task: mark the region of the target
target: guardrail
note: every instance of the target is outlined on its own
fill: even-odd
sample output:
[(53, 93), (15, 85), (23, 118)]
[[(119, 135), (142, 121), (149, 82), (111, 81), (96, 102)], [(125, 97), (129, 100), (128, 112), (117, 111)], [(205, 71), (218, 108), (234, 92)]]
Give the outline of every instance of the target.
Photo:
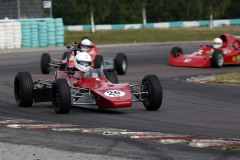
[[(184, 21), (168, 22), (152, 23), (148, 23), (146, 24), (146, 28), (182, 28), (195, 27), (199, 27), (210, 26), (210, 21), (208, 20), (202, 20), (200, 21)], [(121, 29), (125, 30), (130, 29), (139, 29), (143, 28), (143, 24), (112, 24), (108, 25), (95, 25), (95, 30), (108, 30)], [(213, 27), (218, 27), (236, 25), (240, 25), (240, 19), (225, 19), (223, 20), (213, 20)], [(64, 26), (64, 30), (73, 31), (80, 31), (91, 30), (91, 25), (67, 25), (69, 26)]]

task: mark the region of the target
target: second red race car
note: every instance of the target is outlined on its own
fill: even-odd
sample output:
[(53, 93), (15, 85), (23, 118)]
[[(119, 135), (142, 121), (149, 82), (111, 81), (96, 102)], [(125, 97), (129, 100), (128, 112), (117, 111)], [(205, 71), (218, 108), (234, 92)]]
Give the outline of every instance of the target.
[(185, 54), (181, 48), (180, 47), (176, 47), (172, 48), (170, 55), (169, 62), (170, 65), (175, 66), (199, 67), (212, 67), (219, 68), (223, 66), (223, 65), (232, 64), (240, 64), (240, 42), (238, 38), (240, 37), (227, 34), (223, 34), (219, 38), (215, 38), (220, 41), (218, 42), (220, 46), (221, 47), (214, 47), (214, 43), (213, 45), (209, 45), (203, 46), (205, 45), (200, 45), (201, 48), (194, 52), (190, 54)]
[[(123, 53), (117, 53), (114, 59), (106, 59), (104, 60), (102, 55), (100, 54), (99, 53), (97, 48), (95, 44), (91, 42), (91, 41), (88, 37), (84, 37), (80, 43), (73, 42), (72, 47), (73, 45), (73, 48), (78, 48), (85, 51), (86, 52), (91, 56), (92, 62), (92, 68), (97, 69), (99, 68), (104, 69), (113, 68), (116, 70), (117, 74), (122, 75), (126, 74), (127, 68), (127, 56)], [(43, 53), (41, 59), (41, 70), (43, 74), (49, 74), (51, 70), (56, 70), (61, 69), (61, 65), (66, 64), (66, 59), (68, 52), (69, 51), (65, 51), (62, 56), (62, 60), (55, 59), (50, 57), (49, 53)], [(76, 54), (79, 52), (75, 50), (70, 56), (69, 66), (70, 68), (73, 64), (73, 59)], [(85, 42), (86, 40), (89, 44), (84, 46), (86, 47), (87, 45), (88, 49), (87, 50), (83, 49), (81, 43)], [(71, 46), (67, 46), (68, 50), (70, 50)]]

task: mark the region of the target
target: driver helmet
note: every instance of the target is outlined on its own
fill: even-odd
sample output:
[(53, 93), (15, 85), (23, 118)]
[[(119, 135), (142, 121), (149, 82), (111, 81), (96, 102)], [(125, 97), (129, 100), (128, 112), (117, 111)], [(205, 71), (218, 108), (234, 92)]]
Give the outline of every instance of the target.
[(223, 42), (222, 39), (218, 38), (215, 38), (213, 42), (213, 48), (218, 48), (222, 47)]
[(91, 41), (88, 39), (83, 39), (81, 42), (81, 48), (83, 51), (87, 51), (90, 50), (92, 45), (91, 46)]
[(81, 52), (77, 54), (74, 59), (74, 67), (79, 70), (83, 72), (88, 72), (91, 68), (91, 66), (92, 62), (91, 57), (88, 53), (84, 52)]

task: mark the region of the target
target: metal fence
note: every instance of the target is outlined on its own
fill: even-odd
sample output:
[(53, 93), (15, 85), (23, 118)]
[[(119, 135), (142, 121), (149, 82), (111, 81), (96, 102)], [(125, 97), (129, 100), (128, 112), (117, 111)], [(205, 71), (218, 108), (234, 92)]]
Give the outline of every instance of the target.
[[(46, 18), (51, 17), (51, 8), (43, 8), (43, 2), (47, 0), (0, 0), (0, 19), (17, 19), (36, 18)], [(48, 0), (49, 3), (50, 0)]]

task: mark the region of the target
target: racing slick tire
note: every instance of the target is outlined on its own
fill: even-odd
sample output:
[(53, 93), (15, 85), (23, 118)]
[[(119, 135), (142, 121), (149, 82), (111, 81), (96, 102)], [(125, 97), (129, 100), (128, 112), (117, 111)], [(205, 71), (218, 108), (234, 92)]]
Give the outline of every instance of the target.
[(142, 83), (142, 89), (141, 89), (143, 101), (142, 101), (146, 109), (150, 111), (153, 110), (158, 110), (160, 107), (162, 103), (162, 100), (163, 96), (161, 84), (159, 78), (155, 75), (147, 75), (143, 78)]
[(50, 59), (50, 55), (47, 53), (43, 53), (41, 59), (41, 70), (43, 74), (49, 74), (50, 72), (50, 65), (49, 67)]
[(178, 47), (173, 47), (170, 54), (172, 54), (175, 58), (180, 56), (184, 53), (183, 52), (182, 48)]
[(56, 79), (52, 84), (52, 104), (54, 109), (57, 114), (68, 114), (70, 110), (71, 106), (71, 97), (70, 88), (68, 83), (67, 80), (62, 78), (63, 79)]
[(114, 67), (117, 73), (117, 74), (122, 75), (124, 75), (126, 73), (127, 69), (127, 58), (125, 54), (123, 53), (117, 53), (117, 54), (114, 60)]
[(103, 71), (105, 75), (108, 80), (109, 81), (114, 84), (117, 84), (119, 82), (118, 79), (117, 75), (114, 69), (104, 69)]
[(31, 107), (33, 103), (33, 81), (31, 76), (29, 72), (20, 72), (15, 76), (14, 85), (14, 91), (15, 99), (19, 107)]
[(94, 61), (94, 68), (97, 69), (103, 69), (103, 59), (102, 55), (96, 55)]
[(64, 52), (64, 54), (62, 56), (62, 60), (65, 60), (68, 54), (68, 52)]
[(210, 60), (211, 66), (217, 68), (221, 68), (223, 65), (224, 61), (224, 57), (222, 51), (223, 50), (217, 49), (213, 52), (212, 56)]

